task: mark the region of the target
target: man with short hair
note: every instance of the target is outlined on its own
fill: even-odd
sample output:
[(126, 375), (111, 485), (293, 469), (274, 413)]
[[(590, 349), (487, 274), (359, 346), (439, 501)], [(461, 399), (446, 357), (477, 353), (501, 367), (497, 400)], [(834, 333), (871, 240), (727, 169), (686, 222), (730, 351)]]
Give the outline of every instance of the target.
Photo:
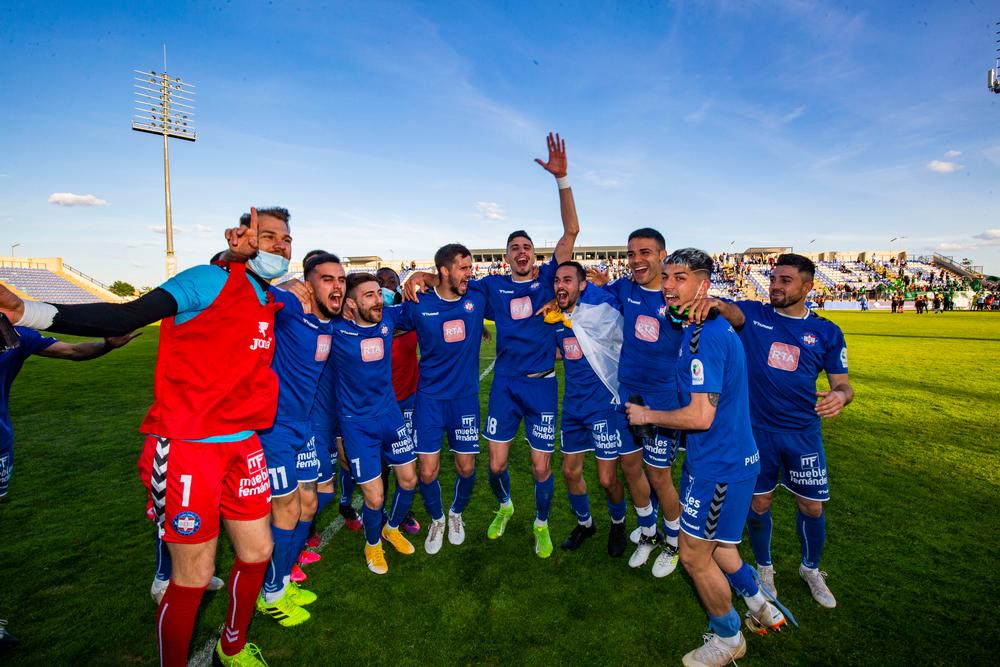
[[(702, 646), (683, 656), (684, 665), (721, 667), (745, 655), (746, 643), (740, 630), (740, 619), (732, 605), (730, 586), (743, 597), (748, 607), (746, 626), (761, 634), (782, 629), (786, 622), (782, 613), (760, 592), (753, 569), (742, 561), (738, 549), (745, 517), (750, 505), (760, 458), (751, 432), (745, 355), (736, 333), (726, 320), (711, 317), (697, 324), (685, 324), (675, 374), (679, 400), (677, 409), (657, 410), (627, 402), (628, 422), (637, 426), (652, 424), (686, 432), (686, 454), (682, 475), (683, 511), (681, 515), (680, 557), (709, 616), (709, 631)], [(663, 294), (668, 308), (691, 302), (708, 289), (714, 262), (701, 250), (686, 248), (674, 251), (666, 260), (662, 278)]]
[[(381, 289), (372, 274), (361, 273), (348, 275), (346, 309), (353, 314), (353, 321), (335, 319), (332, 346), (334, 362), (337, 366), (336, 385), (338, 412), (346, 458), (364, 496), (362, 519), (366, 538), (365, 555), (368, 567), (375, 575), (389, 572), (380, 538), (385, 538), (402, 555), (412, 555), (415, 549), (398, 528), (410, 509), (416, 484), (416, 458), (411, 437), (394, 396), (391, 381), (391, 346), (394, 329), (400, 328), (400, 307), (384, 307)], [(395, 470), (396, 489), (386, 524), (382, 526), (384, 490), (381, 474), (383, 460)]]
[[(641, 228), (632, 232), (628, 237), (627, 260), (631, 275), (604, 286), (615, 298), (624, 317), (623, 338), (619, 368), (620, 406), (635, 398), (641, 398), (644, 404), (656, 410), (669, 410), (677, 408), (676, 371), (678, 351), (682, 334), (679, 328), (671, 325), (661, 287), (662, 262), (666, 257), (665, 240), (661, 233), (651, 228)], [(665, 577), (674, 571), (678, 562), (678, 541), (680, 506), (671, 471), (679, 446), (677, 430), (657, 426), (653, 436), (644, 438), (642, 451), (623, 455), (620, 460), (635, 504), (639, 527), (638, 543), (628, 563), (632, 568), (642, 567), (659, 545), (655, 510), (650, 493), (646, 489), (650, 487), (658, 500), (663, 516), (665, 544), (654, 562), (652, 573), (655, 577)], [(644, 462), (647, 475), (641, 474)]]
[(190, 268), (135, 301), (122, 304), (59, 305), (24, 301), (0, 286), (0, 310), (14, 322), (33, 328), (80, 335), (120, 335), (162, 319), (152, 406), (140, 429), (147, 434), (144, 457), (153, 462), (143, 480), (149, 491), (162, 538), (168, 543), (173, 563), (171, 581), (157, 610), (156, 625), (161, 665), (172, 667), (185, 665), (199, 602), (212, 575), (219, 528), (223, 518), (236, 556), (227, 587), (231, 598), (215, 656), (224, 665), (263, 665), (258, 647), (246, 642), (246, 632), (272, 551), (269, 523), (270, 489), (263, 452), (254, 430), (268, 428), (274, 422), (279, 384), (270, 366), (274, 350), (273, 315), (280, 307), (267, 292), (268, 281), (287, 272), (291, 241), (286, 208), (251, 209), (248, 225), (226, 231), (231, 261)]
[[(796, 254), (783, 254), (777, 260), (770, 279), (770, 303), (766, 305), (750, 301), (730, 303), (714, 299), (698, 299), (692, 306), (692, 318), (700, 319), (714, 307), (739, 331), (746, 353), (748, 371), (754, 382), (750, 397), (751, 420), (761, 459), (751, 510), (748, 515), (748, 531), (763, 586), (776, 595), (770, 545), (773, 525), (770, 510), (774, 491), (779, 482), (795, 495), (797, 506), (797, 531), (801, 547), (800, 577), (806, 581), (815, 600), (823, 607), (834, 608), (837, 602), (825, 582), (826, 574), (818, 569), (826, 537), (824, 505), (829, 499), (827, 466), (822, 440), (821, 419), (837, 416), (854, 398), (848, 375), (846, 345), (840, 327), (806, 308), (805, 299), (812, 287), (816, 267), (810, 259)], [(825, 370), (831, 390), (816, 391), (817, 377)]]
[(624, 412), (618, 409), (617, 374), (622, 336), (622, 317), (613, 298), (605, 291), (587, 286), (585, 269), (577, 261), (561, 262), (556, 272), (554, 288), (558, 310), (546, 315), (546, 321), (553, 324), (564, 367), (564, 388), (560, 437), (563, 460), (562, 472), (566, 481), (569, 505), (579, 521), (560, 547), (567, 550), (576, 550), (597, 531), (591, 512), (586, 483), (582, 476), (585, 452), (595, 452), (599, 483), (604, 490), (611, 521), (607, 549), (610, 556), (619, 558), (626, 548), (625, 519), (627, 510), (623, 487), (617, 475), (619, 457), (643, 450), (630, 436)]
[(270, 476), (273, 553), (256, 609), (275, 619), (285, 628), (297, 625), (309, 619), (310, 613), (302, 607), (315, 601), (315, 594), (300, 587), (292, 578), (292, 571), (304, 548), (312, 521), (318, 510), (317, 482), (321, 467), (310, 419), (318, 384), (329, 357), (332, 334), (331, 319), (341, 313), (346, 273), (337, 256), (327, 253), (311, 255), (304, 263), (304, 286), (309, 308), (304, 308), (295, 294), (276, 288), (270, 290), (276, 302), (284, 305), (275, 318), (276, 349), (273, 366), (280, 382), (277, 413), (273, 427), (259, 432)]
[[(419, 302), (407, 301), (403, 306), (403, 323), (415, 330), (421, 353), (413, 421), (414, 442), (419, 463), (419, 487), (431, 521), (425, 543), (425, 551), (433, 556), (442, 548), (445, 530), (452, 545), (460, 545), (466, 539), (462, 514), (471, 496), (475, 480), (475, 461), (479, 451), (479, 353), (487, 300), (485, 292), (475, 282), (471, 282), (472, 264), (470, 251), (462, 244), (449, 244), (438, 249), (434, 258), (439, 280), (431, 292), (423, 294)], [(446, 527), (439, 478), (442, 437), (447, 436), (450, 450), (454, 455), (456, 474), (453, 501), (449, 509)]]
[[(533, 242), (525, 231), (517, 230), (508, 235), (505, 257), (511, 269), (511, 275), (488, 275), (478, 281), (488, 296), (487, 318), (495, 321), (497, 334), (495, 375), (491, 385), (485, 434), (489, 443), (490, 485), (500, 505), (487, 531), (488, 539), (498, 539), (503, 535), (513, 511), (508, 464), (509, 448), (523, 419), (531, 453), (532, 471), (535, 482), (536, 517), (533, 528), (536, 555), (548, 559), (553, 549), (548, 527), (548, 517), (554, 488), (551, 461), (555, 438), (557, 402), (557, 382), (554, 370), (555, 333), (535, 313), (554, 296), (552, 289), (556, 265), (571, 258), (579, 227), (572, 191), (568, 183), (565, 143), (558, 135), (548, 134), (547, 141), (549, 155), (547, 162), (535, 161), (557, 179), (563, 234), (555, 246), (553, 260), (540, 266), (535, 278), (536, 255)], [(417, 300), (417, 291), (427, 284), (436, 284), (436, 276), (417, 272), (407, 281), (405, 297)]]

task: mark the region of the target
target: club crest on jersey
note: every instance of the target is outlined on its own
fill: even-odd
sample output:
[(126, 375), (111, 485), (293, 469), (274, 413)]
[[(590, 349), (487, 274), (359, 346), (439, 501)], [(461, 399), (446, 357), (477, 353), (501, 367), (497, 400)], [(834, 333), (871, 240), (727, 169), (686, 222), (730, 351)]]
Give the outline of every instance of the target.
[(667, 311), (667, 307), (668, 306), (664, 305), (658, 308), (658, 316), (662, 318), (666, 316)]
[(803, 343), (808, 346), (814, 346), (817, 342), (817, 336), (812, 333), (806, 333), (800, 337)]
[(699, 386), (704, 384), (705, 380), (704, 366), (699, 359), (692, 359), (690, 367), (691, 379), (691, 384), (694, 386)]
[(267, 334), (270, 324), (269, 322), (261, 321), (258, 324), (259, 337), (253, 338), (249, 350), (269, 349), (271, 347), (272, 339)]
[(473, 312), (475, 307), (473, 302), (467, 300), (463, 305), (464, 309), (468, 312)]
[(380, 329), (380, 332), (382, 336), (384, 336), (388, 335), (389, 330), (387, 326), (388, 325), (383, 324)]
[(180, 535), (185, 536), (189, 536), (195, 533), (200, 529), (201, 521), (199, 516), (192, 512), (187, 511), (178, 514), (173, 518), (172, 525), (175, 531)]
[(530, 289), (533, 290), (537, 290), (540, 286), (540, 284), (537, 280), (530, 285)]

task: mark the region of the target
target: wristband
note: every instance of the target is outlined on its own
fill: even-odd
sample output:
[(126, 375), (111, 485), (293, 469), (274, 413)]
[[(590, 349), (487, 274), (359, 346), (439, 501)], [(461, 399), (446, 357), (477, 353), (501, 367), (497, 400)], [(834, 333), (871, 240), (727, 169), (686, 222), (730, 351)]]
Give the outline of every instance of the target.
[(37, 330), (47, 330), (52, 324), (55, 316), (59, 310), (53, 305), (49, 303), (23, 300), (24, 312), (16, 325)]
[(559, 190), (568, 189), (571, 187), (569, 181), (568, 176), (564, 176), (562, 177), (557, 177), (556, 180)]

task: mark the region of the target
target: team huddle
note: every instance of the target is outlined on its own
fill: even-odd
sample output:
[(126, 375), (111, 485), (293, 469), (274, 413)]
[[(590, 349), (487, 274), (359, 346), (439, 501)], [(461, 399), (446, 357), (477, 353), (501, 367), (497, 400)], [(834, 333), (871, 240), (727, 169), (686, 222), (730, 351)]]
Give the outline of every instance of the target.
[[(290, 627), (306, 621), (316, 595), (301, 586), (301, 566), (320, 557), (307, 549), (315, 518), (340, 493), (341, 512), (353, 522), (352, 493), (360, 489), (365, 564), (376, 576), (388, 572), (385, 543), (402, 556), (417, 551), (407, 536), (411, 506), (418, 490), (430, 519), (423, 547), (433, 557), (447, 541), (457, 549), (470, 529), (500, 540), (514, 515), (508, 459), (522, 424), (534, 480), (534, 553), (543, 560), (554, 552), (548, 519), (555, 492), (552, 458), (558, 438), (568, 502), (577, 522), (560, 546), (577, 550), (599, 530), (582, 470), (592, 451), (609, 516), (607, 554), (621, 558), (634, 541), (628, 566), (639, 569), (651, 560), (653, 577), (667, 577), (682, 563), (708, 615), (710, 629), (703, 644), (684, 656), (685, 665), (725, 665), (746, 653), (742, 624), (759, 635), (777, 631), (793, 619), (778, 601), (771, 553), (771, 500), (779, 482), (795, 495), (802, 555), (798, 573), (824, 608), (836, 605), (818, 565), (826, 535), (823, 504), (830, 496), (819, 420), (837, 415), (852, 399), (844, 338), (838, 327), (805, 307), (816, 267), (805, 256), (780, 256), (771, 275), (770, 304), (709, 298), (713, 259), (701, 250), (686, 248), (668, 254), (662, 233), (647, 227), (628, 235), (629, 276), (613, 280), (572, 260), (579, 227), (562, 139), (548, 136), (548, 161), (536, 161), (557, 180), (563, 231), (550, 261), (538, 265), (532, 238), (521, 229), (508, 236), (505, 256), (512, 273), (473, 279), (472, 253), (460, 243), (445, 244), (434, 256), (435, 273), (414, 272), (396, 292), (368, 273), (347, 273), (337, 254), (316, 250), (304, 256), (302, 280), (270, 284), (287, 274), (292, 242), (286, 209), (254, 209), (226, 234), (229, 247), (209, 264), (188, 269), (132, 303), (71, 306), (26, 302), (0, 287), (0, 308), (18, 327), (84, 335), (121, 335), (162, 319), (152, 406), (140, 430), (147, 435), (138, 467), (148, 492), (147, 513), (157, 526), (157, 640), (162, 665), (185, 665), (198, 606), (205, 588), (228, 588), (229, 606), (214, 658), (223, 665), (265, 665), (257, 647), (247, 642), (246, 631), (255, 609)], [(481, 438), (488, 444), (488, 482), (498, 504), (489, 526), (466, 526), (463, 515), (475, 487)], [(402, 402), (393, 391), (393, 345), (406, 335), (414, 336), (420, 353), (416, 392)], [(480, 349), (487, 319), (495, 323), (496, 355), (485, 420), (480, 424)], [(216, 543), (224, 525), (236, 556), (227, 583), (214, 576)], [(451, 503), (445, 513), (440, 471), (444, 442), (455, 459)], [(757, 567), (744, 563), (737, 547), (747, 529)], [(632, 535), (626, 529), (626, 487), (639, 525)], [(732, 589), (749, 607), (744, 620), (734, 610)], [(563, 364), (563, 401), (558, 405), (557, 358)], [(830, 391), (816, 392), (820, 373), (828, 375)], [(671, 473), (682, 458), (679, 493)], [(389, 498), (386, 469), (396, 481)]]

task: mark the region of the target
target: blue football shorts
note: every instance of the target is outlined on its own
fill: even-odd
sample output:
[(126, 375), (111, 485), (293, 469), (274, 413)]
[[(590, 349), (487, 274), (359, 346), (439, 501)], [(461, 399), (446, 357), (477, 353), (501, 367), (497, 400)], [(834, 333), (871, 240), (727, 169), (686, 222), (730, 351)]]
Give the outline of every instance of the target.
[(755, 481), (755, 477), (733, 482), (719, 482), (693, 477), (685, 465), (682, 471), (680, 492), (681, 512), (680, 518), (681, 528), (686, 534), (699, 539), (734, 544), (740, 543), (752, 500)]
[(390, 467), (405, 465), (416, 460), (412, 438), (400, 411), (395, 407), (373, 419), (362, 420), (345, 418), (341, 418), (341, 432), (347, 461), (352, 473), (359, 484), (363, 484), (380, 477), (382, 460)]
[(271, 484), (271, 496), (276, 498), (295, 492), (299, 483), (314, 482), (318, 480), (320, 472), (320, 462), (309, 422), (276, 422), (272, 428), (259, 432), (259, 437), (267, 465)]
[(417, 454), (435, 454), (440, 452), (443, 438), (446, 434), (451, 452), (458, 454), (476, 454), (480, 453), (479, 435), (480, 409), (478, 393), (455, 399), (438, 399), (422, 395), (418, 390), (414, 411), (414, 440)]
[(828, 476), (821, 427), (798, 432), (772, 432), (754, 428), (753, 433), (760, 455), (760, 470), (754, 494), (768, 494), (777, 487), (780, 471), (782, 474), (782, 485), (794, 494), (809, 500), (824, 501), (829, 500)]
[(522, 418), (525, 425), (525, 435), (530, 447), (541, 452), (552, 453), (555, 445), (557, 406), (557, 381), (554, 373), (544, 378), (535, 378), (495, 375), (492, 383), (488, 405), (488, 413), (484, 435), (488, 440), (496, 442), (509, 442), (514, 439)]
[(625, 414), (609, 406), (581, 415), (574, 414), (564, 403), (560, 435), (560, 449), (563, 454), (573, 454), (594, 451), (596, 459), (605, 460), (617, 460), (620, 456), (642, 450), (642, 445), (635, 442), (628, 429), (628, 423)]

